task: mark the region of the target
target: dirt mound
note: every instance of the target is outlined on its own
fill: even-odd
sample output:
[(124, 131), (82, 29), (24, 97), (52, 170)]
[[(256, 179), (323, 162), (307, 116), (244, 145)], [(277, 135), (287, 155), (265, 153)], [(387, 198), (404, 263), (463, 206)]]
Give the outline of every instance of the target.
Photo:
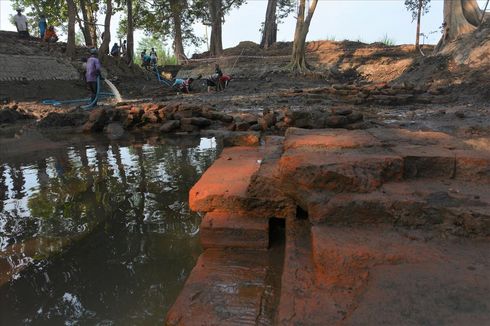
[(454, 93), (460, 93), (488, 101), (490, 98), (490, 62), (489, 58), (490, 48), (490, 24), (487, 23), (473, 33), (466, 34), (445, 46), (439, 53), (415, 60), (415, 61), (397, 81), (412, 83), (418, 85), (429, 85), (432, 90), (442, 89), (444, 88)]

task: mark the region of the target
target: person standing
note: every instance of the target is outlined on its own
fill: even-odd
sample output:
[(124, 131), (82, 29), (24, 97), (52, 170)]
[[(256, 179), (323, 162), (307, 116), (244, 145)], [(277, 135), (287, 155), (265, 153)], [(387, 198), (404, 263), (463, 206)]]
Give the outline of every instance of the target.
[(156, 50), (153, 48), (151, 48), (150, 55), (151, 63), (152, 65), (156, 65), (158, 60), (158, 56)]
[(44, 14), (41, 14), (39, 20), (38, 27), (39, 25), (40, 39), (43, 40), (44, 40), (45, 33), (47, 28), (47, 23), (46, 18)]
[(122, 57), (125, 57), (127, 54), (127, 42), (128, 41), (124, 40), (121, 46), (121, 53)]
[(97, 49), (93, 48), (90, 51), (90, 56), (87, 60), (86, 71), (86, 78), (87, 86), (91, 92), (91, 102), (93, 106), (97, 105), (96, 97), (97, 99), (97, 78), (100, 74), (101, 65), (97, 55)]
[(14, 21), (18, 32), (20, 37), (27, 38), (29, 38), (27, 17), (26, 16), (22, 14), (22, 9), (18, 8), (20, 9), (15, 10), (17, 11), (17, 15), (14, 16)]

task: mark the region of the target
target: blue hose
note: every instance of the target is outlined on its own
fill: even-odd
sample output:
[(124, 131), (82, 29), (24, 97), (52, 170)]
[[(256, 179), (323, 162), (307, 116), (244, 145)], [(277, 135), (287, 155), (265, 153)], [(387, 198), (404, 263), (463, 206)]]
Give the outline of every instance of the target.
[(95, 98), (89, 104), (82, 106), (81, 105), (81, 109), (85, 110), (93, 108), (96, 104), (97, 103), (100, 91), (100, 76), (97, 76), (97, 81), (96, 86), (97, 84), (96, 94)]
[(98, 75), (97, 80), (97, 90), (96, 97), (94, 101), (90, 102), (91, 100), (92, 99), (88, 98), (69, 100), (64, 100), (62, 101), (58, 100), (46, 99), (42, 101), (42, 103), (48, 105), (59, 106), (69, 104), (85, 102), (89, 102), (87, 105), (83, 106), (82, 105), (82, 109), (86, 109), (90, 108), (96, 103), (98, 99), (103, 98), (114, 96), (115, 95), (109, 92), (100, 92), (100, 79)]

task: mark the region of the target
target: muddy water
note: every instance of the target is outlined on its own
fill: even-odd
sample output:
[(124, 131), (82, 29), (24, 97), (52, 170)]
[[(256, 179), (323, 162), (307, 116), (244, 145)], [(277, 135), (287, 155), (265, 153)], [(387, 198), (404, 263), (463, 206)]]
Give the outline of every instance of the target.
[(185, 138), (175, 141), (164, 140), (151, 144), (101, 141), (89, 144), (74, 144), (65, 148), (20, 157), (13, 160), (0, 159), (0, 325), (34, 324), (39, 325), (150, 325), (161, 324), (201, 251), (198, 239), (200, 217), (190, 211), (187, 202), (188, 191), (207, 167), (212, 163), (218, 152), (214, 139)]

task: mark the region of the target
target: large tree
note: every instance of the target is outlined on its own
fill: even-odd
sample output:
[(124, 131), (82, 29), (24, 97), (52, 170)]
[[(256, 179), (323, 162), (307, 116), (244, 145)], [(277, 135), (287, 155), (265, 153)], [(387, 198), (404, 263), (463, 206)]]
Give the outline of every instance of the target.
[(126, 6), (127, 16), (127, 48), (126, 57), (128, 64), (132, 63), (134, 59), (134, 28), (133, 7), (133, 0), (127, 0)]
[(97, 22), (97, 12), (99, 8), (98, 0), (78, 0), (81, 13), (82, 13), (82, 18), (78, 17), (79, 26), (83, 33), (86, 45), (93, 47), (97, 47), (98, 43), (97, 36), (97, 30), (96, 26)]
[(232, 8), (236, 8), (242, 5), (247, 0), (195, 0), (193, 3), (193, 8), (195, 15), (202, 19), (203, 23), (208, 26), (211, 26), (211, 33), (209, 45), (210, 56), (217, 56), (221, 55), (223, 51), (222, 38), (222, 26), (224, 22), (224, 17)]
[[(152, 36), (159, 40), (166, 41), (170, 38), (172, 39), (172, 47), (177, 58), (181, 62), (186, 60), (184, 49), (184, 45), (191, 44), (198, 45), (202, 40), (194, 35), (192, 24), (195, 22), (196, 14), (202, 12), (189, 5), (190, 1), (184, 0), (144, 0), (146, 1), (137, 0), (137, 5), (135, 6), (134, 25), (137, 28), (143, 29), (147, 34)], [(120, 25), (120, 32), (125, 31), (128, 25), (124, 19)]]
[(76, 6), (73, 0), (66, 0), (68, 9), (68, 32), (67, 45), (66, 54), (69, 56), (73, 56), (75, 53), (75, 28), (76, 10), (77, 12)]
[(113, 10), (112, 1), (110, 0), (106, 0), (104, 26), (103, 38), (102, 43), (99, 50), (100, 54), (100, 55), (104, 56), (108, 54), (109, 53), (109, 49), (111, 38), (110, 26), (111, 18), (113, 14)]
[(443, 24), (444, 30), (443, 35), (436, 48), (436, 52), (445, 46), (447, 43), (452, 41), (460, 35), (474, 31), (479, 26), (483, 20), (488, 19), (489, 14), (480, 9), (476, 0), (444, 0), (444, 20)]
[(295, 32), (293, 45), (292, 56), (291, 60), (290, 67), (293, 72), (300, 73), (304, 73), (309, 71), (308, 66), (305, 59), (306, 39), (309, 29), (310, 24), (318, 2), (318, 0), (313, 0), (309, 1), (309, 5), (307, 14), (305, 17), (306, 5), (306, 0), (299, 0), (299, 3), (297, 15), (297, 19)]
[(294, 0), (268, 0), (268, 2), (265, 19), (262, 30), (262, 37), (260, 45), (261, 48), (268, 48), (277, 41), (277, 35), (278, 25), (280, 20), (288, 16), (290, 12), (294, 10)]
[(173, 24), (173, 47), (174, 53), (179, 63), (187, 59), (185, 55), (183, 43), (183, 33), (182, 29), (183, 17), (183, 13), (187, 6), (187, 1), (183, 0), (170, 0), (170, 8)]
[(429, 11), (429, 4), (430, 0), (405, 0), (405, 5), (408, 11), (412, 12), (412, 21), (417, 21), (416, 32), (416, 38), (415, 45), (416, 49), (418, 49), (420, 45), (421, 16)]

